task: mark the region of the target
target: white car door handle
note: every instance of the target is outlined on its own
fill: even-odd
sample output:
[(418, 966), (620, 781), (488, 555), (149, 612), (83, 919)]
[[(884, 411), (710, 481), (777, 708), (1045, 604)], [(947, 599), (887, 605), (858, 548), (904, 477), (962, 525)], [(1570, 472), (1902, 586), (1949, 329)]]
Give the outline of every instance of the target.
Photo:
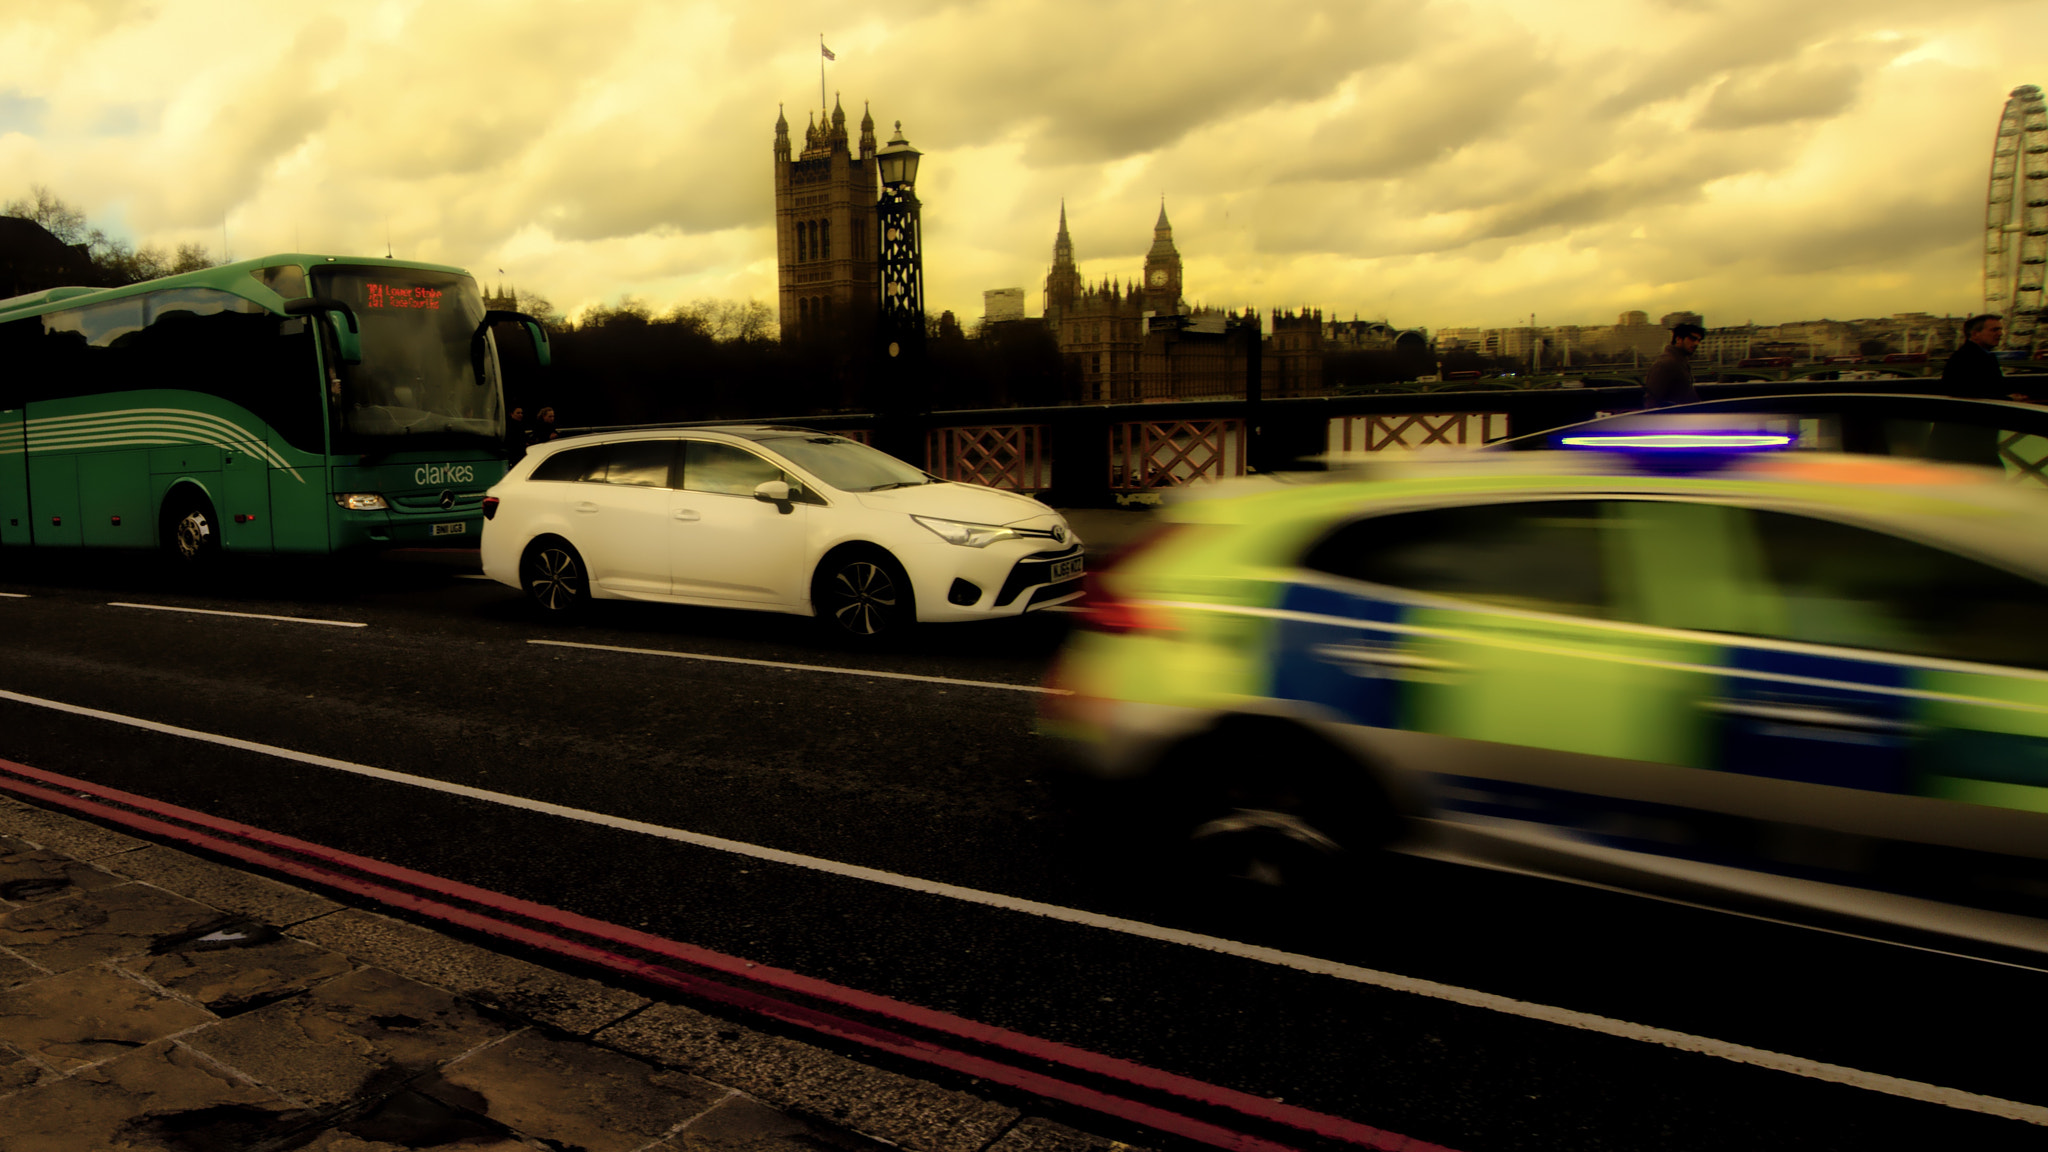
[(599, 504), (589, 501), (584, 501), (574, 505), (575, 512), (584, 513), (595, 513), (599, 511)]
[(698, 511), (690, 509), (679, 509), (674, 512), (674, 518), (680, 521), (697, 521), (701, 519), (701, 515)]

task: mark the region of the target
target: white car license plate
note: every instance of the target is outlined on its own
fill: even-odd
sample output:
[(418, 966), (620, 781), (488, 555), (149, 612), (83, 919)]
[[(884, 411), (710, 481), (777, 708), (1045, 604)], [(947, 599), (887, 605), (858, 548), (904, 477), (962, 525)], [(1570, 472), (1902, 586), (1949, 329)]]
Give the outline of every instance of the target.
[(1054, 562), (1050, 567), (1049, 582), (1057, 582), (1067, 580), (1082, 575), (1084, 570), (1084, 556), (1077, 556)]
[(432, 535), (437, 536), (466, 534), (466, 522), (454, 522), (452, 523), (437, 523), (432, 526)]

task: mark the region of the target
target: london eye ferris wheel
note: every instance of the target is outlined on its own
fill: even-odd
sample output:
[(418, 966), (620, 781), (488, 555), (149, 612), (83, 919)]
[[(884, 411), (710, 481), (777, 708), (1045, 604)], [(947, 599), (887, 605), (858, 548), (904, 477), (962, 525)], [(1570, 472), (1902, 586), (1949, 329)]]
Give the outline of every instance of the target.
[(2027, 85), (2013, 89), (2001, 115), (1992, 160), (1986, 210), (1984, 278), (1985, 311), (2007, 316), (2007, 347), (2031, 352), (2042, 346), (2048, 328), (2043, 315), (2044, 270), (2048, 270), (2048, 105), (2039, 86)]

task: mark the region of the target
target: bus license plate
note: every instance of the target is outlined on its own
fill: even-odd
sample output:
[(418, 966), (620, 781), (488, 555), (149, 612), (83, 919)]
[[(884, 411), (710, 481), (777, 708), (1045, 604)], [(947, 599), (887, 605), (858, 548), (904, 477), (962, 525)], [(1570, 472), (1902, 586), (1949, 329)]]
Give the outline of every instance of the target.
[(1056, 582), (1071, 579), (1082, 575), (1084, 570), (1084, 557), (1077, 556), (1055, 562), (1050, 566), (1049, 581)]
[(466, 534), (466, 522), (454, 522), (452, 523), (437, 523), (432, 526), (432, 535), (437, 536)]

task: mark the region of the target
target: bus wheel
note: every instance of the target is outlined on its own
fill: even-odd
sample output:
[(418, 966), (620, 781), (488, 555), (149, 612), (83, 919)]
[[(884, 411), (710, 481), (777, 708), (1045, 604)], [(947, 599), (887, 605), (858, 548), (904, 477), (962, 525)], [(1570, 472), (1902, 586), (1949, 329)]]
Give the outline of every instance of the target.
[(522, 559), (520, 569), (521, 584), (533, 605), (546, 616), (566, 617), (580, 612), (588, 603), (589, 595), (586, 569), (578, 553), (567, 542), (557, 538), (548, 538), (531, 544)]
[(189, 492), (173, 498), (166, 506), (161, 535), (163, 550), (176, 565), (188, 570), (195, 570), (210, 564), (218, 558), (221, 546), (218, 517), (211, 505), (203, 496)]

